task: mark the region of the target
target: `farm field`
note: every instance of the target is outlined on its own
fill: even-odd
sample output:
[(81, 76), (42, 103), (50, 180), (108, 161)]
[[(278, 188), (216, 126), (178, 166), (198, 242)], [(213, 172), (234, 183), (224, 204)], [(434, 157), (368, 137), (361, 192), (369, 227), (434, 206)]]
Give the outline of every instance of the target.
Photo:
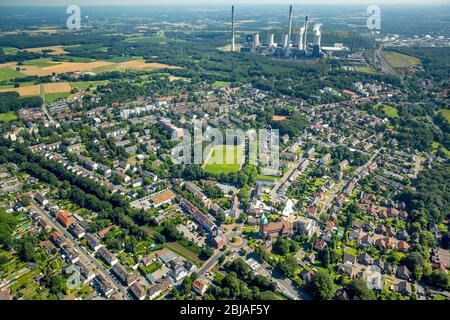
[(64, 50), (65, 49), (61, 46), (47, 46), (49, 47), (44, 47), (30, 48), (24, 49), (25, 51), (30, 52), (38, 52), (40, 53), (44, 51), (48, 51), (47, 54), (52, 55), (56, 55), (67, 54), (68, 52)]
[(6, 66), (7, 67), (2, 67), (2, 65), (0, 65), (0, 81), (8, 81), (17, 78), (21, 78), (25, 77), (25, 75), (17, 71), (16, 70)]
[(147, 63), (142, 59), (131, 59), (130, 57), (107, 60), (101, 60), (93, 61), (68, 57), (66, 57), (74, 62), (64, 61), (53, 61), (49, 58), (40, 59), (25, 61), (23, 65), (20, 68), (20, 72), (16, 71), (17, 65), (16, 63), (10, 63), (0, 64), (0, 81), (13, 79), (18, 77), (33, 76), (49, 76), (53, 74), (59, 74), (73, 72), (83, 72), (96, 74), (113, 71), (140, 70), (175, 69), (179, 69), (180, 67), (157, 63)]
[(70, 83), (71, 87), (71, 88), (75, 89), (84, 90), (90, 87), (91, 86), (94, 88), (98, 87), (96, 86), (105, 85), (109, 83), (109, 81), (108, 80), (104, 80), (102, 81), (90, 81), (72, 82)]
[(44, 68), (54, 66), (58, 64), (58, 62), (51, 61), (49, 58), (43, 58), (45, 59), (41, 59), (29, 60), (24, 63), (25, 66), (34, 66), (40, 68)]
[[(32, 85), (16, 88), (6, 88), (0, 89), (0, 92), (16, 92), (23, 96), (36, 96), (40, 95), (40, 85), (38, 84), (36, 85)], [(46, 94), (50, 94), (69, 93), (71, 90), (71, 85), (67, 82), (62, 82), (58, 83), (51, 83), (45, 84), (44, 88)]]
[(236, 172), (240, 170), (242, 166), (244, 159), (244, 152), (241, 147), (234, 146), (218, 145), (213, 149), (208, 157), (206, 162), (204, 166), (205, 171), (213, 174), (228, 173)]
[(394, 68), (410, 68), (415, 66), (421, 63), (420, 59), (419, 59), (415, 57), (402, 54), (394, 52), (383, 52), (383, 56), (390, 65)]
[(20, 50), (14, 47), (10, 47), (4, 46), (6, 47), (1, 47), (2, 51), (3, 49), (4, 54), (14, 54), (18, 52)]

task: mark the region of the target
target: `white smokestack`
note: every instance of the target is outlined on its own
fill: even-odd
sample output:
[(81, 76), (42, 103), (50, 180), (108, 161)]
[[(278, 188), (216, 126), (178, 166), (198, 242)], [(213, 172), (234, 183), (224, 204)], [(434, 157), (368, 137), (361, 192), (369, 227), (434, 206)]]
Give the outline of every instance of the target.
[(291, 42), (292, 28), (292, 5), (290, 5), (289, 10), (289, 20), (288, 25), (289, 23), (288, 30), (288, 35), (286, 51), (286, 55), (289, 55), (290, 53)]
[(288, 34), (285, 34), (284, 37), (283, 43), (283, 47), (284, 49), (288, 49), (288, 42), (289, 38)]
[(268, 44), (269, 48), (271, 48), (275, 46), (274, 38), (274, 34), (270, 34), (269, 37)]
[(255, 47), (260, 47), (260, 36), (258, 33), (254, 35), (254, 41)]
[(313, 28), (314, 35), (313, 44), (313, 45), (318, 46), (319, 46), (320, 49), (321, 43), (321, 28), (322, 24), (315, 24)]
[(307, 44), (307, 39), (308, 23), (308, 17), (307, 15), (305, 19), (304, 30), (303, 46), (303, 50), (307, 51), (306, 50)]
[(234, 52), (235, 50), (235, 34), (234, 17), (234, 6), (232, 6), (232, 36), (231, 51)]
[(298, 39), (298, 46), (299, 50), (303, 50), (303, 40), (305, 28), (304, 27), (300, 27)]

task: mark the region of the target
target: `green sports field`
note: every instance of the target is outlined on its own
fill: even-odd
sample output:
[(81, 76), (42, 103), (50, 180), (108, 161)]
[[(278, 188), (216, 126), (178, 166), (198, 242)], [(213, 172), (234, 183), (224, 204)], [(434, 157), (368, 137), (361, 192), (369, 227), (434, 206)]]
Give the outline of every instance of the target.
[(207, 160), (207, 161), (204, 167), (205, 171), (212, 174), (229, 173), (236, 172), (240, 170), (242, 166), (244, 159), (244, 153), (242, 149), (236, 146), (217, 145), (219, 146), (215, 146)]

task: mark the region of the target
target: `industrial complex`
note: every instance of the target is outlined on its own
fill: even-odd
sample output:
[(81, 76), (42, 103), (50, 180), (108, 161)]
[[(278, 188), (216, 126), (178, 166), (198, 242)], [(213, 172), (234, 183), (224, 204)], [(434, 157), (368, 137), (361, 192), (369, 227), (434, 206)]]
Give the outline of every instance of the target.
[[(279, 58), (312, 59), (318, 59), (322, 57), (327, 53), (335, 51), (345, 51), (349, 49), (340, 44), (336, 43), (334, 47), (322, 47), (321, 42), (321, 30), (322, 24), (316, 22), (312, 27), (313, 36), (312, 41), (308, 43), (308, 30), (310, 22), (307, 15), (302, 26), (300, 23), (297, 29), (293, 25), (293, 7), (291, 4), (289, 8), (288, 28), (287, 33), (281, 35), (282, 43), (275, 42), (275, 30), (267, 33), (266, 43), (261, 41), (260, 33), (246, 34), (245, 41), (240, 47), (240, 52), (253, 52), (267, 56)], [(234, 6), (232, 6), (232, 28), (231, 51), (236, 51), (235, 10)]]

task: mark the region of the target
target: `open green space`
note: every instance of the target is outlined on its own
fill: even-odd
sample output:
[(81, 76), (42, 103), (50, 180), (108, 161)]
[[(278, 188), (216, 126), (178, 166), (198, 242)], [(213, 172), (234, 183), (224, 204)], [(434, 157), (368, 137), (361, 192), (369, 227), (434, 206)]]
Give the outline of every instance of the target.
[(42, 59), (29, 60), (24, 62), (24, 65), (33, 66), (40, 67), (38, 68), (43, 68), (53, 66), (59, 63), (51, 61), (51, 59), (49, 58), (40, 58)]
[(396, 52), (392, 52), (384, 51), (382, 54), (384, 58), (393, 68), (410, 68), (415, 66), (421, 63), (420, 59), (419, 59), (415, 57), (402, 54)]
[(231, 82), (221, 81), (215, 81), (213, 85), (219, 87), (224, 86), (228, 86), (232, 83)]
[(444, 108), (446, 109), (441, 109), (440, 111), (441, 113), (449, 124), (450, 124), (450, 109)]
[(239, 171), (243, 163), (244, 157), (244, 153), (241, 148), (236, 146), (219, 145), (214, 147), (205, 165), (204, 169), (208, 172), (214, 174), (226, 173), (230, 173)]
[(27, 76), (13, 69), (6, 67), (3, 68), (0, 68), (0, 81), (6, 81), (11, 80), (17, 78), (23, 78)]
[(160, 43), (165, 41), (168, 39), (164, 36), (135, 36), (131, 37), (127, 37), (129, 38), (125, 39), (125, 42), (130, 43)]
[(75, 89), (84, 90), (90, 87), (95, 88), (98, 86), (103, 85), (107, 85), (105, 84), (109, 83), (109, 80), (103, 80), (101, 81), (90, 81), (72, 82), (70, 83), (71, 87)]
[(45, 96), (45, 102), (48, 103), (52, 103), (60, 99), (66, 99), (69, 95), (71, 93), (67, 92), (62, 92), (64, 93), (52, 93), (50, 94), (46, 93)]
[(3, 49), (4, 54), (14, 54), (18, 52), (20, 50), (14, 47), (6, 46), (0, 48)]
[(4, 113), (0, 114), (0, 122), (8, 122), (16, 120), (17, 118), (16, 114), (13, 112), (7, 112), (9, 113)]
[(388, 117), (395, 118), (399, 117), (398, 112), (396, 108), (391, 106), (381, 104), (377, 106), (383, 109), (385, 113)]

